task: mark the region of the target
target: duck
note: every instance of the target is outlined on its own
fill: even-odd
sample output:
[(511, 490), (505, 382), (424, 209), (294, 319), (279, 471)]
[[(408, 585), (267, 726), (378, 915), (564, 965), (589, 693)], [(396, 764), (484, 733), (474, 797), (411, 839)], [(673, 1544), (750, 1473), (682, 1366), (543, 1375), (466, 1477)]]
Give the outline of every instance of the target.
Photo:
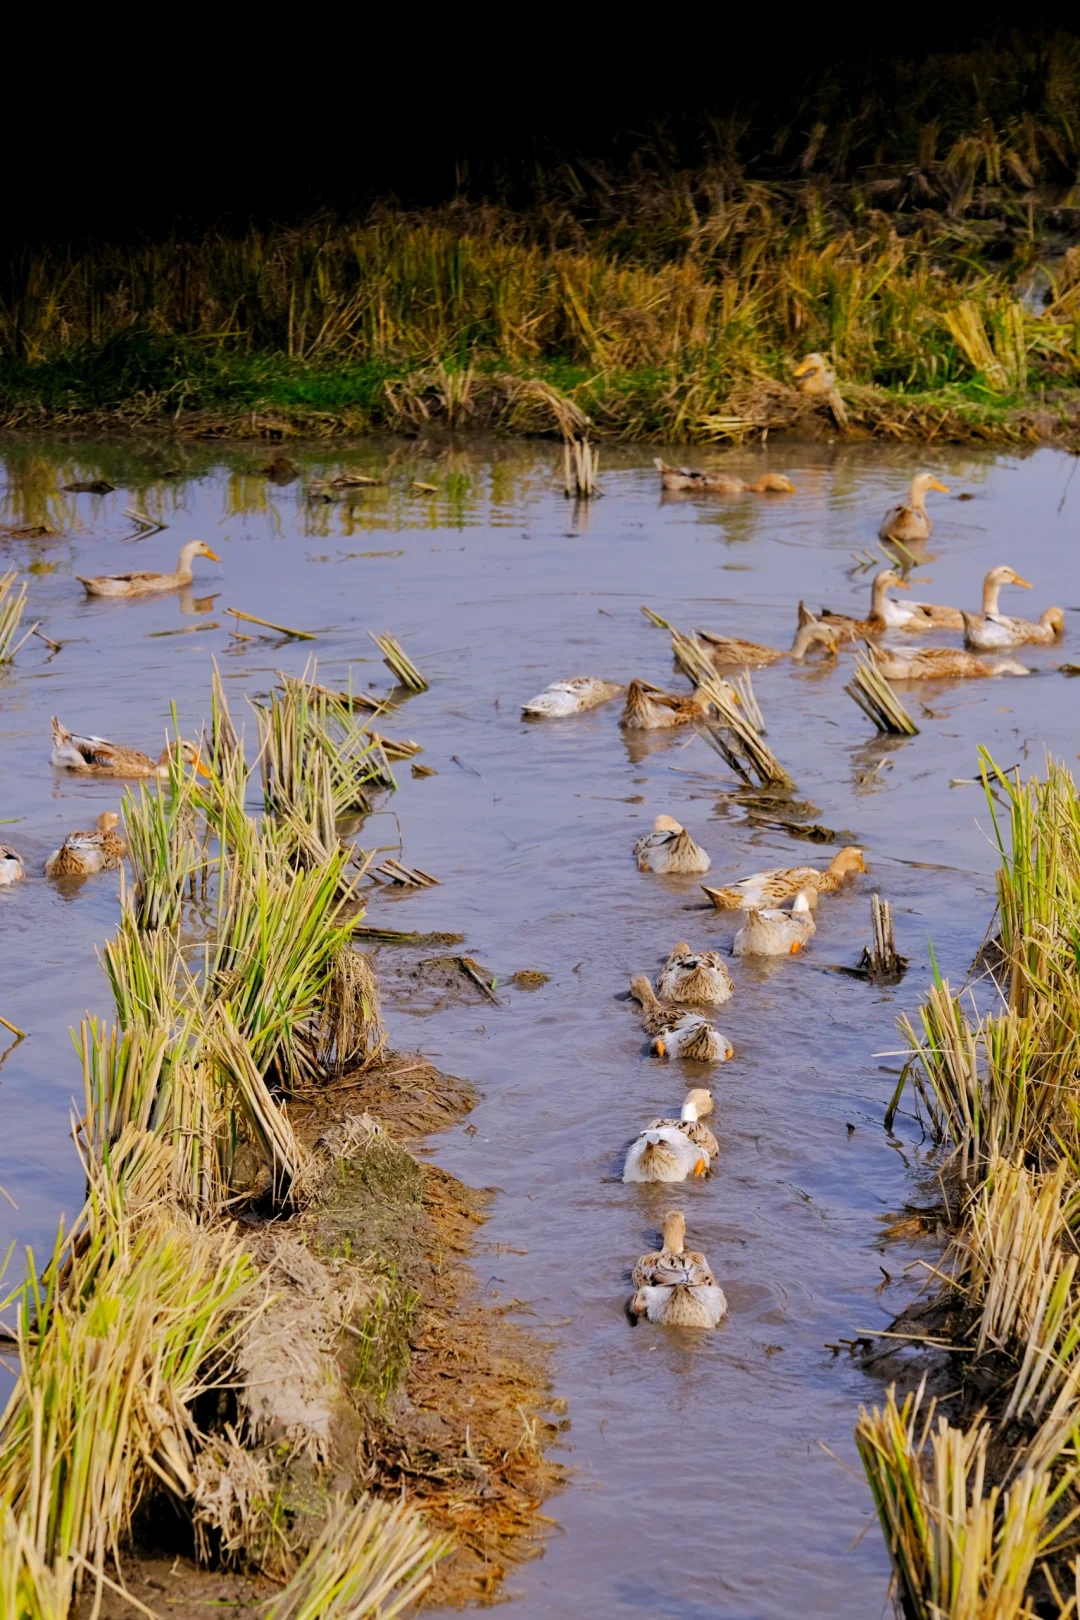
[(22, 879), (24, 875), (24, 868), (22, 858), (13, 847), (6, 844), (0, 844), (0, 886), (10, 886)]
[(633, 1270), (635, 1293), (629, 1304), (629, 1312), (635, 1319), (642, 1316), (656, 1324), (706, 1329), (715, 1328), (727, 1313), (727, 1300), (701, 1252), (685, 1250), (685, 1220), (680, 1211), (672, 1211), (665, 1218), (662, 1230), (664, 1249), (658, 1256), (642, 1256)]
[(692, 491), (729, 494), (748, 493), (795, 493), (795, 486), (786, 475), (768, 472), (761, 475), (754, 481), (748, 482), (737, 476), (711, 470), (672, 466), (659, 458), (654, 458), (654, 464), (661, 475), (662, 487), (669, 491)]
[(97, 819), (96, 830), (80, 830), (67, 835), (62, 845), (50, 855), (45, 864), (45, 875), (49, 877), (63, 877), (84, 876), (119, 867), (128, 850), (124, 838), (114, 830), (119, 824), (119, 816), (114, 812), (104, 812)]
[(690, 1177), (697, 1179), (707, 1174), (710, 1166), (710, 1156), (703, 1148), (692, 1141), (680, 1128), (680, 1121), (657, 1128), (645, 1128), (628, 1151), (622, 1178), (624, 1183), (681, 1182)]
[(603, 680), (594, 676), (581, 676), (553, 682), (540, 693), (522, 706), (522, 716), (533, 718), (555, 718), (588, 711), (619, 695), (624, 689), (621, 684)]
[(679, 1059), (695, 1062), (712, 1063), (728, 1061), (734, 1056), (731, 1044), (704, 1016), (692, 1013), (681, 1016), (664, 1031), (651, 1039), (650, 1048), (653, 1055), (667, 1059)]
[(117, 576), (77, 577), (89, 596), (120, 597), (135, 597), (173, 590), (191, 584), (193, 579), (192, 561), (196, 557), (205, 557), (219, 563), (221, 558), (200, 540), (191, 540), (180, 549), (176, 570), (172, 573), (138, 572)]
[(916, 475), (911, 481), (908, 500), (890, 509), (886, 514), (879, 530), (879, 539), (884, 540), (896, 540), (908, 544), (927, 540), (932, 530), (932, 522), (925, 505), (927, 493), (932, 490), (949, 494), (949, 489), (932, 474), (924, 472)]
[(679, 727), (693, 724), (703, 718), (707, 709), (706, 700), (696, 693), (690, 696), (668, 693), (648, 682), (634, 678), (629, 684), (620, 726), (628, 730), (644, 730)]
[(700, 630), (695, 631), (695, 639), (706, 644), (705, 651), (716, 668), (753, 665), (768, 665), (786, 658), (799, 662), (803, 661), (815, 646), (823, 646), (829, 656), (837, 656), (839, 637), (834, 629), (823, 621), (807, 614), (805, 621), (799, 625), (790, 650), (777, 649), (737, 638), (726, 637)]
[(51, 721), (53, 742), (52, 763), (81, 773), (107, 777), (168, 779), (171, 762), (178, 749), (185, 764), (193, 766), (199, 774), (209, 777), (210, 773), (202, 761), (194, 744), (186, 740), (167, 745), (156, 761), (142, 751), (92, 736), (85, 737), (72, 733), (54, 716)]
[[(888, 589), (910, 590), (909, 586), (891, 569), (883, 569), (874, 578), (872, 583), (870, 615), (864, 620), (826, 608), (821, 609), (820, 621), (828, 626), (839, 641), (862, 639), (872, 635), (882, 635), (888, 628), (906, 628), (913, 611), (904, 605), (893, 602), (887, 595)], [(800, 629), (807, 628), (815, 621), (800, 604)]]
[(643, 1316), (653, 1324), (704, 1330), (717, 1327), (727, 1312), (727, 1301), (722, 1289), (716, 1284), (691, 1284), (677, 1283), (673, 1285), (644, 1287), (636, 1292), (628, 1307), (634, 1318)]
[(666, 1213), (661, 1224), (661, 1250), (641, 1255), (632, 1270), (632, 1283), (635, 1288), (678, 1283), (688, 1281), (693, 1284), (715, 1285), (715, 1279), (704, 1255), (699, 1251), (690, 1251), (685, 1248), (686, 1220), (682, 1211), (672, 1210)]
[(714, 904), (723, 909), (758, 909), (777, 905), (801, 891), (806, 894), (811, 905), (815, 907), (819, 894), (837, 892), (849, 875), (866, 872), (864, 853), (859, 846), (845, 846), (836, 853), (825, 870), (808, 866), (768, 869), (751, 875), (723, 888), (702, 887)]
[(984, 660), (967, 651), (949, 648), (875, 650), (875, 667), (889, 681), (933, 679), (997, 677), (1005, 675), (1023, 676), (1032, 673), (1028, 668), (1011, 659)]
[(746, 919), (733, 940), (733, 952), (737, 955), (757, 955), (772, 956), (793, 955), (800, 952), (817, 929), (808, 894), (800, 889), (789, 911), (773, 908), (749, 908), (746, 913)]
[(730, 1043), (703, 1015), (682, 1012), (676, 1007), (665, 1006), (657, 997), (647, 976), (638, 974), (631, 980), (630, 994), (639, 1003), (643, 1031), (652, 1038), (650, 1048), (654, 1056), (704, 1062), (722, 1062), (730, 1060), (734, 1054)]
[[(909, 606), (913, 617), (902, 626), (909, 630), (920, 630), (926, 628), (964, 629), (965, 611), (947, 605), (914, 602)], [(1021, 577), (1010, 566), (1000, 565), (990, 570), (984, 577), (981, 609), (983, 616), (998, 616), (1000, 591), (1005, 586), (1032, 588), (1031, 583)], [(891, 608), (904, 612), (908, 605), (891, 603)]]
[(712, 1092), (705, 1088), (693, 1088), (686, 1094), (679, 1118), (664, 1117), (651, 1120), (645, 1129), (652, 1131), (676, 1127), (692, 1142), (706, 1153), (711, 1161), (719, 1156), (719, 1144), (711, 1129), (704, 1122), (704, 1116), (712, 1112), (714, 1105)]
[(657, 981), (657, 995), (669, 1004), (723, 1005), (732, 997), (734, 987), (732, 978), (721, 956), (716, 951), (691, 952), (688, 942), (679, 942), (674, 946)]
[(965, 647), (981, 651), (994, 651), (1027, 643), (1052, 644), (1059, 640), (1064, 630), (1064, 611), (1059, 605), (1045, 609), (1037, 622), (999, 614), (963, 615), (964, 639)]
[(635, 841), (633, 851), (639, 871), (664, 875), (679, 874), (700, 874), (710, 870), (711, 860), (707, 853), (698, 846), (687, 831), (671, 817), (661, 814), (655, 818), (652, 831)]
[(829, 395), (836, 387), (836, 376), (826, 359), (821, 353), (814, 352), (807, 355), (794, 370), (793, 375), (797, 379), (799, 391), (807, 395)]

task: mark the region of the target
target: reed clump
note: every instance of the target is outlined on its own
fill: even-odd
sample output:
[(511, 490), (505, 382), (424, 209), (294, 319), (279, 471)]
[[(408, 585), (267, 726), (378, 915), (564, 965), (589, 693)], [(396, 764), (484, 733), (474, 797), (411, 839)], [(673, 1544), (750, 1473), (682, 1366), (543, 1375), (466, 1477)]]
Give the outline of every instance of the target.
[(936, 976), (917, 1017), (898, 1020), (912, 1052), (897, 1092), (911, 1084), (943, 1156), (940, 1174), (954, 1229), (938, 1295), (897, 1322), (903, 1336), (953, 1346), (949, 1395), (923, 1412), (923, 1390), (862, 1415), (855, 1433), (909, 1614), (929, 1619), (1075, 1612), (1075, 1526), (1080, 1514), (1080, 1469), (1074, 1439), (1080, 1420), (1080, 1291), (1076, 1280), (1080, 1209), (1080, 997), (1076, 968), (1076, 920), (1080, 898), (1080, 813), (1076, 785), (1066, 768), (1050, 761), (1042, 780), (1003, 774), (984, 752), (983, 776), (999, 853), (997, 935), (980, 957), (996, 995), (990, 1011), (980, 1012), (975, 994), (964, 999)]
[[(130, 794), (125, 808), (136, 886), (122, 897), (120, 930), (103, 952), (116, 1003), (117, 1027), (87, 1019), (75, 1041), (83, 1069), (83, 1106), (76, 1137), (86, 1174), (87, 1200), (42, 1270), (28, 1254), (26, 1277), (2, 1302), (19, 1355), (19, 1374), (0, 1420), (0, 1589), (6, 1615), (62, 1620), (82, 1585), (116, 1584), (139, 1506), (160, 1492), (199, 1514), (204, 1551), (228, 1544), (238, 1556), (269, 1562), (286, 1583), (276, 1611), (283, 1615), (397, 1613), (423, 1590), (448, 1547), (405, 1505), (388, 1507), (359, 1492), (330, 1510), (317, 1527), (286, 1502), (292, 1453), (206, 1419), (237, 1399), (260, 1322), (278, 1299), (266, 1270), (289, 1244), (316, 1275), (321, 1265), (279, 1225), (275, 1255), (265, 1254), (230, 1216), (238, 1205), (260, 1204), (283, 1215), (325, 1197), (334, 1162), (377, 1149), (378, 1122), (325, 1146), (300, 1144), (283, 1097), (291, 1087), (317, 1087), (372, 1063), (384, 1046), (375, 975), (349, 944), (357, 913), (344, 872), (352, 852), (335, 834), (329, 854), (312, 854), (321, 806), (299, 792), (298, 773), (325, 742), (325, 699), (311, 719), (307, 692), (286, 693), (262, 736), (275, 761), (260, 823), (245, 808), (251, 775), (218, 678), (215, 682), (210, 756), (216, 768), (205, 788), (176, 769), (158, 794)], [(314, 1353), (314, 1381), (333, 1390), (341, 1336), (392, 1322), (388, 1288), (371, 1255), (326, 1284)], [(351, 783), (370, 751), (347, 713), (347, 731), (325, 755)], [(409, 1362), (388, 1327), (387, 1391)], [(419, 1168), (404, 1149), (393, 1149), (407, 1169), (408, 1200)], [(309, 1291), (290, 1342), (319, 1306)]]
[(25, 581), (17, 585), (17, 570), (10, 570), (0, 574), (0, 664), (9, 663), (13, 660), (18, 650), (33, 632), (29, 630), (17, 639), (25, 604), (28, 587)]

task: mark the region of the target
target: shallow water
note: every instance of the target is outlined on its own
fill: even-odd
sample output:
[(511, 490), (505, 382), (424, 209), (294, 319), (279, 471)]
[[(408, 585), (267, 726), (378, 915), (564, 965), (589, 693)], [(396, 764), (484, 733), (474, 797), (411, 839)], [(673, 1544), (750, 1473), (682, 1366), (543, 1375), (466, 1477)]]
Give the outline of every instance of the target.
[[(256, 475), (265, 451), (133, 443), (5, 440), (1, 523), (52, 522), (60, 539), (0, 541), (0, 564), (32, 568), (29, 613), (63, 650), (33, 640), (0, 678), (4, 829), (27, 862), (27, 881), (0, 894), (0, 1013), (30, 1032), (0, 1066), (0, 1182), (18, 1208), (0, 1204), (0, 1240), (43, 1245), (82, 1192), (68, 1126), (78, 1079), (67, 1030), (87, 1009), (107, 1016), (111, 1005), (94, 953), (116, 925), (115, 876), (60, 890), (39, 874), (62, 835), (119, 802), (119, 784), (76, 780), (50, 768), (48, 718), (157, 751), (175, 699), (188, 735), (207, 717), (211, 656), (217, 656), (235, 709), (316, 651), (325, 682), (386, 685), (368, 630), (392, 629), (432, 683), (384, 727), (421, 742), (437, 777), (419, 780), (399, 766), (400, 790), (361, 834), (435, 874), (442, 885), (399, 899), (376, 893), (368, 919), (391, 927), (463, 931), (470, 952), (499, 976), (501, 1005), (461, 1004), (422, 1016), (395, 985), (393, 948), (380, 950), (392, 1040), (476, 1081), (483, 1098), (467, 1126), (434, 1139), (435, 1157), (471, 1183), (500, 1188), (477, 1267), (492, 1302), (514, 1302), (553, 1345), (556, 1391), (569, 1401), (571, 1487), (548, 1506), (558, 1524), (542, 1556), (511, 1578), (518, 1620), (569, 1613), (690, 1620), (801, 1616), (859, 1620), (887, 1611), (888, 1565), (850, 1437), (858, 1407), (880, 1388), (826, 1343), (887, 1322), (916, 1285), (902, 1270), (913, 1251), (882, 1247), (881, 1227), (912, 1193), (921, 1133), (905, 1114), (890, 1138), (880, 1124), (896, 1075), (895, 1013), (913, 1007), (930, 974), (928, 938), (943, 972), (962, 981), (991, 915), (995, 862), (981, 790), (948, 783), (975, 775), (979, 742), (1004, 766), (1075, 754), (1077, 691), (1053, 666), (1077, 656), (1074, 459), (1048, 450), (1020, 458), (948, 450), (784, 445), (712, 458), (751, 476), (764, 465), (793, 473), (793, 497), (664, 501), (646, 449), (604, 450), (601, 500), (578, 512), (553, 483), (551, 445), (495, 444), (445, 450), (397, 442), (296, 454), (306, 471), (393, 469), (391, 483), (344, 505), (307, 506), (299, 484), (277, 489)], [(907, 690), (919, 737), (877, 742), (834, 666), (776, 667), (753, 676), (772, 744), (819, 821), (865, 845), (871, 876), (820, 906), (818, 932), (806, 957), (761, 967), (735, 962), (736, 996), (717, 1019), (738, 1055), (714, 1076), (722, 1156), (709, 1182), (682, 1189), (625, 1188), (618, 1179), (624, 1147), (649, 1115), (676, 1110), (692, 1074), (649, 1058), (624, 991), (633, 972), (654, 970), (676, 940), (723, 945), (734, 930), (688, 880), (638, 875), (629, 850), (659, 810), (677, 815), (712, 855), (714, 882), (770, 864), (828, 860), (829, 851), (750, 822), (717, 755), (686, 734), (625, 737), (615, 704), (565, 722), (523, 724), (518, 705), (559, 675), (642, 676), (675, 689), (667, 637), (639, 613), (643, 602), (675, 621), (787, 646), (796, 602), (863, 607), (870, 575), (851, 576), (852, 552), (874, 544), (881, 513), (924, 461), (972, 501), (936, 497), (934, 534), (916, 595), (973, 604), (986, 568), (1008, 561), (1037, 585), (1006, 597), (1006, 612), (1068, 607), (1065, 649), (1024, 649), (1040, 677)], [(732, 1308), (719, 1332), (687, 1339), (627, 1322), (628, 1270), (673, 1202), (686, 1208), (691, 1242), (707, 1252)], [(223, 558), (200, 564), (193, 593), (138, 602), (87, 602), (73, 575), (172, 566), (179, 543), (199, 535)], [(880, 990), (822, 969), (855, 962), (867, 937), (871, 887), (890, 897), (911, 971), (900, 988)], [(226, 606), (319, 633), (316, 643), (233, 640)], [(62, 494), (60, 485), (103, 475), (122, 487), (108, 496)], [(166, 531), (134, 540), (128, 506), (162, 518)], [(527, 994), (505, 980), (530, 967), (551, 981)], [(408, 493), (412, 477), (438, 485), (434, 495)]]

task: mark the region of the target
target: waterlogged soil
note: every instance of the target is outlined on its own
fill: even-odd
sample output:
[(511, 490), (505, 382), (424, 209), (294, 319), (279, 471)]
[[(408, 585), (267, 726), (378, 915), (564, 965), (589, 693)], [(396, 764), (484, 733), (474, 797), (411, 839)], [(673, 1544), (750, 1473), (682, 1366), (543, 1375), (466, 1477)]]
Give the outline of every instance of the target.
[[(779, 498), (664, 499), (647, 451), (604, 449), (601, 499), (578, 509), (558, 489), (550, 444), (379, 442), (289, 451), (308, 477), (347, 468), (390, 480), (342, 502), (308, 504), (301, 481), (276, 486), (259, 474), (266, 450), (24, 438), (1, 441), (3, 525), (55, 532), (2, 542), (2, 558), (30, 579), (29, 615), (62, 650), (33, 638), (0, 678), (1, 832), (25, 857), (27, 880), (0, 895), (0, 1014), (29, 1032), (0, 1067), (0, 1240), (44, 1246), (81, 1197), (69, 1121), (79, 1082), (66, 1029), (86, 1012), (111, 1011), (94, 951), (116, 925), (117, 876), (58, 888), (40, 870), (62, 835), (119, 803), (117, 783), (74, 780), (49, 766), (49, 718), (156, 751), (175, 703), (187, 735), (207, 718), (211, 659), (217, 657), (234, 709), (315, 654), (326, 685), (389, 685), (368, 631), (392, 630), (432, 684), (379, 724), (391, 736), (416, 738), (434, 777), (396, 767), (399, 788), (360, 829), (360, 840), (440, 879), (433, 888), (373, 891), (366, 922), (428, 937), (410, 945), (374, 944), (392, 1043), (474, 1083), (478, 1106), (430, 1142), (433, 1160), (474, 1187), (497, 1187), (475, 1265), (486, 1301), (552, 1343), (555, 1391), (568, 1402), (570, 1487), (546, 1507), (555, 1521), (544, 1552), (509, 1580), (519, 1620), (572, 1613), (699, 1620), (863, 1619), (887, 1611), (888, 1563), (850, 1437), (858, 1406), (882, 1392), (842, 1343), (888, 1323), (912, 1297), (934, 1237), (906, 1215), (928, 1147), (909, 1113), (881, 1126), (900, 1063), (894, 1016), (914, 1007), (937, 964), (962, 982), (992, 914), (995, 853), (977, 771), (980, 742), (1006, 767), (1075, 756), (1079, 690), (1055, 666), (1080, 659), (1076, 460), (1048, 449), (1021, 457), (954, 449), (796, 444), (699, 456), (750, 477), (767, 468), (790, 473), (798, 492)], [(560, 723), (523, 724), (519, 705), (558, 676), (643, 677), (679, 691), (666, 636), (639, 613), (643, 602), (674, 622), (786, 646), (798, 602), (864, 609), (870, 589), (851, 554), (875, 546), (880, 515), (924, 464), (951, 486), (914, 579), (924, 599), (975, 605), (985, 570), (1007, 562), (1036, 584), (1008, 609), (1067, 608), (1063, 647), (1023, 651), (1034, 677), (907, 689), (919, 736), (881, 741), (843, 689), (849, 665), (772, 666), (753, 677), (773, 748), (798, 784), (793, 804), (742, 803), (720, 758), (689, 734), (622, 734), (617, 703)], [(734, 961), (735, 995), (718, 1020), (737, 1056), (714, 1075), (721, 1154), (710, 1180), (677, 1190), (623, 1187), (623, 1150), (648, 1117), (675, 1109), (700, 1072), (651, 1059), (625, 992), (632, 973), (655, 970), (676, 940), (725, 949), (734, 929), (703, 901), (695, 879), (639, 875), (630, 848), (659, 811), (677, 816), (711, 855), (717, 884), (770, 864), (827, 860), (831, 845), (795, 838), (786, 823), (850, 832), (866, 849), (869, 875), (820, 905), (817, 934), (803, 957), (762, 965)], [(720, 1330), (690, 1338), (627, 1322), (628, 1270), (677, 1202), (731, 1302)], [(87, 602), (74, 575), (172, 566), (179, 544), (196, 536), (220, 554), (189, 591), (137, 602)], [(868, 936), (871, 889), (892, 900), (907, 979), (883, 990), (830, 970), (855, 963)], [(229, 607), (317, 634), (314, 642), (235, 639)], [(491, 997), (445, 962), (457, 950), (484, 970)], [(63, 485), (104, 478), (118, 487), (107, 495), (64, 493)], [(161, 533), (139, 532), (127, 508), (168, 524)]]

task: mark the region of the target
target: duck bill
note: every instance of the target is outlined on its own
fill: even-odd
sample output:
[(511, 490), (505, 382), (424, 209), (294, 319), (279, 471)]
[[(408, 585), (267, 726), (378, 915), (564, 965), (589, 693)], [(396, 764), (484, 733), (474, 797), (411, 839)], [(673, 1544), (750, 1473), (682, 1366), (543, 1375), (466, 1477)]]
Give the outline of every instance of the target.
[(208, 779), (212, 779), (212, 773), (200, 758), (196, 758), (194, 762), (194, 768), (196, 773)]
[(203, 556), (220, 563), (221, 559), (219, 555), (215, 553), (208, 547), (204, 547)]
[(799, 378), (807, 374), (814, 369), (813, 363), (808, 360), (803, 360), (795, 369), (793, 373), (794, 377)]
[(694, 1168), (694, 1178), (697, 1179), (704, 1177), (708, 1169), (708, 1161), (703, 1158), (698, 1160)]
[(1032, 583), (1015, 575), (1011, 584), (1024, 588), (1033, 588)]
[(950, 487), (945, 485), (936, 479), (931, 482), (930, 487), (942, 493), (950, 493)]

